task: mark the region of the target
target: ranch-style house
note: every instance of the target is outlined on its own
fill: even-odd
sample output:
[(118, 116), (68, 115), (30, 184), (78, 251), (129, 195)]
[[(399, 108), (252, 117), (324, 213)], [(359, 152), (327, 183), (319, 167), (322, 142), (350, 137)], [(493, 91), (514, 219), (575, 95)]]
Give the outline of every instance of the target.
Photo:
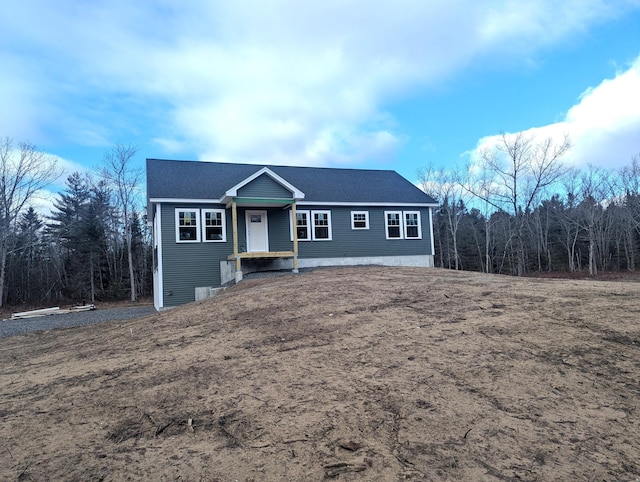
[(154, 305), (158, 310), (206, 298), (222, 286), (242, 280), (243, 274), (264, 270), (289, 269), (296, 273), (301, 268), (341, 265), (433, 266), (434, 248), (432, 225), (432, 211), (438, 203), (395, 171), (279, 166), (147, 159), (148, 218), (153, 228), (154, 258)]

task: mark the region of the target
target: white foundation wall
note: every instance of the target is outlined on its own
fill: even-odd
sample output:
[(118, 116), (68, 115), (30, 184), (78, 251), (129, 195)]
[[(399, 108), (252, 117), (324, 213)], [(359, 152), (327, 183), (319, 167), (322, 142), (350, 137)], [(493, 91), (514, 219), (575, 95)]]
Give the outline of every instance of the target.
[[(387, 256), (324, 258), (298, 258), (298, 267), (302, 269), (306, 268), (340, 266), (360, 266), (369, 265), (415, 267), (434, 267), (434, 259), (433, 255), (413, 255), (409, 256)], [(258, 271), (283, 270), (293, 270), (293, 259), (257, 260), (247, 259), (242, 261), (242, 273), (246, 274)], [(235, 280), (235, 261), (221, 261), (221, 281), (223, 285), (231, 282)]]

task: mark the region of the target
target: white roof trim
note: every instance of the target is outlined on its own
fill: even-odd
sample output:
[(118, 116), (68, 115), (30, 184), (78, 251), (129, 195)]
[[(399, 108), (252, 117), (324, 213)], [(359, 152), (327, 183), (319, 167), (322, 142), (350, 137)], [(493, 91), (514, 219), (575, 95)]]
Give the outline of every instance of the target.
[[(367, 206), (376, 207), (439, 207), (438, 203), (413, 203), (373, 202), (334, 202), (312, 201), (295, 201), (298, 206), (348, 206), (365, 207)], [(230, 200), (226, 198), (218, 199), (203, 199), (181, 198), (150, 198), (149, 203), (157, 203), (202, 204), (229, 204)]]
[(278, 183), (293, 193), (293, 198), (297, 200), (305, 197), (304, 193), (266, 167), (264, 167), (225, 192), (225, 197), (237, 197), (238, 190), (257, 178), (264, 174), (269, 176)]
[(359, 206), (366, 207), (364, 206), (383, 207), (435, 207), (440, 206), (436, 203), (405, 203), (383, 202), (335, 202), (313, 201), (301, 201), (296, 203), (299, 206), (311, 205), (318, 206)]
[(178, 203), (182, 204), (186, 203), (193, 204), (191, 203), (210, 204), (225, 204), (221, 199), (205, 199), (183, 198), (150, 198), (149, 201), (151, 203)]

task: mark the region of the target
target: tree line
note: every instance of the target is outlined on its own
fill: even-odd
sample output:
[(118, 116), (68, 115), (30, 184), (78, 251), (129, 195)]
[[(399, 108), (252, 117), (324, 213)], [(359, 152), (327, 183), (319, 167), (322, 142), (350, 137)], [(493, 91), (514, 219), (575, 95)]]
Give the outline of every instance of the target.
[(497, 144), (481, 152), (477, 162), (461, 171), (427, 168), (420, 169), (419, 174), (423, 190), (437, 199), (440, 204), (434, 213), (435, 264), (440, 267), (506, 274), (523, 275), (533, 272), (584, 271), (592, 275), (605, 271), (636, 270), (640, 265), (640, 155), (632, 156), (629, 164), (617, 170), (591, 166), (580, 169), (568, 167), (562, 159), (572, 147), (569, 138), (541, 140), (524, 134), (510, 135), (503, 134)]
[[(477, 162), (461, 171), (427, 167), (419, 170), (421, 188), (440, 202), (433, 215), (436, 267), (518, 275), (548, 271), (586, 271), (590, 274), (613, 270), (636, 270), (640, 265), (640, 154), (632, 157), (629, 165), (617, 170), (588, 166), (582, 169), (570, 169), (562, 160), (572, 147), (569, 138), (541, 140), (524, 134), (503, 135), (495, 145), (480, 152)], [(93, 174), (74, 172), (66, 178), (65, 188), (55, 196), (51, 213), (45, 216), (30, 206), (40, 191), (61, 176), (55, 160), (25, 141), (16, 145), (7, 137), (0, 144), (0, 305), (41, 304), (126, 299), (134, 300), (152, 294), (152, 241), (142, 206), (142, 171), (132, 167), (136, 147), (117, 145), (106, 152), (101, 167)]]
[(39, 151), (30, 143), (20, 143), (15, 146), (12, 139), (3, 139), (0, 149), (0, 304), (29, 305), (93, 302), (103, 300), (135, 299), (152, 294), (151, 265), (152, 261), (151, 236), (141, 206), (142, 171), (132, 166), (137, 150), (134, 146), (117, 145), (106, 152), (101, 166), (94, 174), (75, 172), (68, 176), (63, 190), (54, 195), (53, 206), (50, 214), (45, 215), (35, 210), (30, 204), (36, 201), (38, 193), (62, 175), (53, 158)]

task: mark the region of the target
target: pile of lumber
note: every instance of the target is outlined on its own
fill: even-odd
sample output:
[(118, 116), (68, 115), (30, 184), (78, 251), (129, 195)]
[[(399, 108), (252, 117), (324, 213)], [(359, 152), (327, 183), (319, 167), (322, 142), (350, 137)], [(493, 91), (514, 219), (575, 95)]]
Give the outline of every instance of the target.
[(17, 319), (24, 319), (43, 316), (59, 314), (64, 314), (88, 311), (95, 310), (95, 305), (91, 304), (86, 305), (76, 306), (68, 308), (62, 309), (58, 307), (47, 308), (22, 312), (13, 313), (11, 317), (12, 320)]

